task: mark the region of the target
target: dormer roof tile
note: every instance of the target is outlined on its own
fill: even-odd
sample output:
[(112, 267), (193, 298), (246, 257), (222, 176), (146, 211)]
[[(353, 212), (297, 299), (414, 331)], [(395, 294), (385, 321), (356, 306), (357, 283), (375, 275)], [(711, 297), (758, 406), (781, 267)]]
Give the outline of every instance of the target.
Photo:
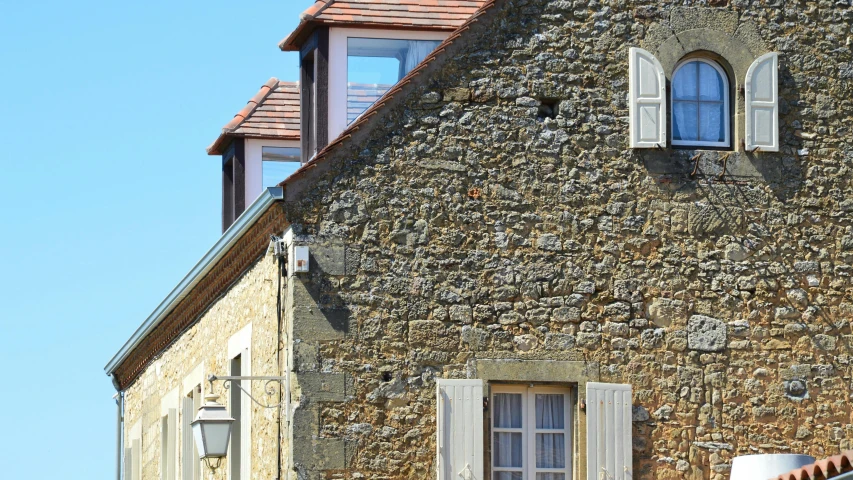
[(487, 0), (328, 0), (317, 2), (302, 14), (300, 25), (278, 45), (282, 50), (291, 51), (298, 50), (303, 40), (319, 25), (328, 25), (383, 28), (453, 31), (467, 21)]
[(272, 77), (247, 104), (230, 122), (223, 127), (222, 132), (215, 142), (207, 148), (208, 155), (221, 155), (233, 137), (268, 138), (286, 140), (300, 140), (300, 106), (298, 82), (284, 82)]

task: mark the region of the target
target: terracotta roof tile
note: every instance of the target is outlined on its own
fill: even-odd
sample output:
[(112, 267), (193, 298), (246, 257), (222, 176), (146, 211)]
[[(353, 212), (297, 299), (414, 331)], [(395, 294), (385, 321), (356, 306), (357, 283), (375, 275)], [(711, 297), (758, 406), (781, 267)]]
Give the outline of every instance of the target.
[(770, 480), (825, 480), (833, 478), (845, 473), (853, 471), (853, 450), (849, 450), (842, 453), (800, 468), (779, 476)]
[(301, 42), (316, 26), (327, 24), (413, 29), (454, 30), (460, 26), (485, 4), (487, 0), (329, 0), (317, 2), (302, 14), (299, 26), (284, 40), (279, 45), (282, 50), (298, 50)]
[(298, 83), (292, 82), (282, 82), (272, 77), (235, 117), (227, 124), (223, 128), (222, 132), (215, 142), (207, 148), (208, 154), (213, 155), (219, 155), (227, 147), (230, 138), (239, 137), (271, 138), (289, 140), (299, 140), (300, 130), (300, 108)]

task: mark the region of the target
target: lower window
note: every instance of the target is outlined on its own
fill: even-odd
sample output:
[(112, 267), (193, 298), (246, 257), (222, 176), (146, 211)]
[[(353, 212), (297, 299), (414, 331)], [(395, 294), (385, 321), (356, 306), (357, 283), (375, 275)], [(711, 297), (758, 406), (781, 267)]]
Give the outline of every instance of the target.
[(492, 385), (491, 415), (492, 419), (492, 480), (570, 480), (572, 468), (572, 401), (571, 390), (567, 388)]

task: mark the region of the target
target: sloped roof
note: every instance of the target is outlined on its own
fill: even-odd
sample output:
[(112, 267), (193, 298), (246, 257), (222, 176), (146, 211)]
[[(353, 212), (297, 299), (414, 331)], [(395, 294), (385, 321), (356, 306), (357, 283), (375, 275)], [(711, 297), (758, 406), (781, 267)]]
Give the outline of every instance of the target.
[(838, 455), (832, 456), (809, 465), (797, 469), (770, 480), (825, 480), (837, 477), (842, 474), (853, 471), (853, 450), (848, 450)]
[(460, 26), (485, 4), (487, 0), (320, 0), (310, 7), (301, 15), (301, 22), (291, 34), (278, 45), (282, 50), (291, 51), (298, 50), (302, 42), (318, 25), (339, 25), (408, 29), (454, 30)]
[(207, 148), (208, 155), (221, 155), (233, 137), (268, 138), (287, 140), (300, 140), (300, 106), (298, 82), (282, 82), (275, 78), (271, 78), (247, 104), (230, 122), (223, 127), (222, 132), (215, 142)]

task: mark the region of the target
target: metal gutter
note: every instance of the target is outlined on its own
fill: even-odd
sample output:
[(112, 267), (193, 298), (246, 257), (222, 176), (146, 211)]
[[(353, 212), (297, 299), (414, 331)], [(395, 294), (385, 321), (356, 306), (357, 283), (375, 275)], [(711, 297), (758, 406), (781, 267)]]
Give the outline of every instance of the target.
[(243, 235), (267, 210), (274, 203), (283, 199), (283, 187), (272, 187), (266, 189), (223, 234), (223, 235), (150, 315), (108, 363), (105, 367), (106, 375), (112, 375), (119, 366), (148, 334), (152, 332), (165, 318), (192, 290), (199, 282)]

